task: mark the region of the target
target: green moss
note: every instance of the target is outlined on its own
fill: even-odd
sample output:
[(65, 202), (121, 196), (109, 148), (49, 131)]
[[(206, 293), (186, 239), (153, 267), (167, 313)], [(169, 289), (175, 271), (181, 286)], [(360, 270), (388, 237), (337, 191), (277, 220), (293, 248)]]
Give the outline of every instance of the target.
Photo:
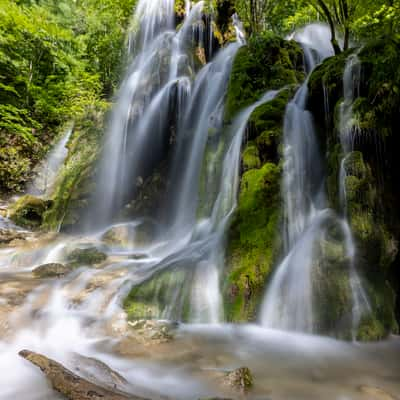
[(107, 259), (107, 255), (94, 247), (84, 248), (80, 249), (80, 248), (74, 250), (67, 255), (67, 260), (72, 266), (76, 267), (86, 265), (93, 265), (100, 264)]
[(261, 163), (259, 155), (258, 149), (254, 143), (249, 143), (246, 147), (242, 154), (242, 161), (244, 170), (246, 171), (250, 169), (259, 168), (261, 167)]
[[(316, 249), (314, 271), (313, 275), (314, 315), (314, 323), (318, 330), (318, 332), (346, 339), (351, 338), (352, 320), (351, 316), (352, 310), (352, 300), (349, 273), (349, 261), (346, 256), (346, 251), (342, 237), (334, 237), (330, 231), (326, 237), (320, 240)], [(336, 226), (332, 226), (330, 230), (335, 231)]]
[(383, 339), (387, 336), (387, 332), (385, 328), (381, 322), (372, 316), (368, 316), (363, 318), (360, 324), (357, 335), (357, 340), (362, 341), (375, 341)]
[(230, 268), (226, 271), (225, 290), (225, 311), (228, 321), (240, 321), (253, 320), (262, 295), (265, 282), (272, 269), (278, 238), (280, 214), (279, 204), (280, 196), (279, 186), (280, 178), (280, 168), (272, 163), (267, 163), (260, 169), (253, 169), (245, 172), (242, 178), (239, 200), (239, 205), (232, 224), (228, 254), (228, 264)]
[[(291, 52), (292, 43), (285, 42), (272, 37), (266, 36), (250, 43), (248, 51), (257, 53), (264, 50), (272, 57), (260, 67), (257, 56), (245, 61), (246, 71), (238, 69), (247, 74), (243, 82), (247, 86), (246, 79), (259, 84), (259, 93), (254, 93), (253, 88), (246, 94), (247, 87), (240, 91), (241, 97), (236, 100), (232, 98), (231, 109), (240, 108), (255, 100), (261, 92), (281, 86), (290, 85), (277, 95), (275, 99), (259, 106), (250, 117), (246, 136), (249, 141), (242, 152), (243, 177), (241, 181), (238, 205), (229, 234), (227, 258), (223, 287), (225, 314), (228, 321), (247, 321), (256, 319), (257, 310), (263, 295), (266, 283), (274, 265), (280, 244), (279, 233), (281, 209), (280, 183), (281, 177), (279, 147), (282, 135), (283, 119), (287, 103), (293, 95), (296, 84), (303, 77), (283, 73), (284, 68), (290, 68), (297, 74), (293, 64), (295, 57)], [(267, 64), (279, 59), (276, 69)], [(234, 90), (235, 82), (233, 77), (229, 90)], [(262, 78), (257, 74), (267, 74)], [(301, 64), (295, 66), (301, 69)], [(260, 48), (253, 49), (260, 44)], [(234, 62), (241, 62), (240, 58)], [(232, 106), (238, 100), (237, 104)]]
[[(309, 77), (308, 86), (309, 90), (308, 107), (312, 110), (317, 122), (323, 126), (327, 122), (333, 127), (333, 122), (335, 107), (339, 100), (343, 95), (343, 73), (347, 58), (351, 52), (351, 51), (333, 57), (327, 58), (321, 65), (317, 66)], [(326, 109), (328, 104), (328, 109)]]
[(55, 189), (52, 198), (52, 205), (48, 211), (44, 214), (43, 223), (43, 228), (50, 230), (57, 230), (61, 227), (66, 228), (72, 227), (78, 223), (81, 217), (82, 212), (87, 206), (90, 198), (95, 189), (94, 180), (94, 175), (97, 161), (101, 148), (101, 141), (104, 129), (103, 126), (105, 108), (94, 108), (81, 120), (76, 122), (73, 135), (68, 146), (69, 153), (55, 185)]
[(226, 106), (226, 119), (229, 120), (240, 110), (258, 100), (265, 91), (275, 89), (280, 89), (287, 85), (300, 83), (304, 78), (302, 60), (302, 51), (297, 43), (291, 41), (287, 41), (270, 33), (266, 33), (261, 36), (251, 38), (247, 46), (242, 47), (238, 52), (235, 59), (231, 75), (228, 91)]
[(171, 318), (176, 320), (187, 321), (190, 315), (190, 297), (191, 293), (190, 289), (193, 275), (190, 268), (177, 268), (169, 270), (162, 271), (143, 283), (132, 288), (129, 294), (124, 301), (124, 309), (127, 313), (130, 320)]
[(42, 225), (44, 213), (50, 208), (53, 202), (45, 200), (28, 195), (22, 197), (13, 205), (9, 211), (9, 215), (10, 219), (14, 221), (18, 225), (22, 227), (26, 227), (32, 229), (37, 229)]
[(390, 135), (394, 126), (392, 122), (397, 120), (398, 110), (400, 102), (400, 72), (398, 67), (400, 63), (400, 56), (399, 52), (400, 42), (398, 38), (391, 37), (377, 39), (366, 44), (361, 50), (359, 54), (365, 79), (368, 83), (360, 95), (366, 99), (357, 103), (357, 111), (360, 116), (361, 125), (373, 131), (383, 137)]

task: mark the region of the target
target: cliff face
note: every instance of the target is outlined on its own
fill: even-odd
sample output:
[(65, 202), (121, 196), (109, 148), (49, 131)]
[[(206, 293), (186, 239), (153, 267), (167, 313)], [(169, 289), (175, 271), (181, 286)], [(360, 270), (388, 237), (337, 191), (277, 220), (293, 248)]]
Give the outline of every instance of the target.
[[(373, 340), (382, 338), (398, 330), (400, 277), (398, 246), (400, 231), (399, 194), (399, 159), (396, 155), (399, 143), (397, 131), (399, 125), (400, 85), (398, 42), (392, 39), (383, 39), (369, 43), (361, 49), (355, 49), (328, 59), (314, 71), (310, 78), (308, 108), (314, 116), (327, 172), (326, 182), (329, 204), (337, 213), (341, 214), (339, 179), (342, 167), (345, 176), (346, 208), (356, 247), (356, 267), (370, 302), (371, 314), (362, 318), (357, 335), (359, 340)], [(272, 270), (281, 254), (279, 237), (282, 211), (281, 190), (281, 166), (280, 147), (283, 117), (286, 105), (292, 94), (289, 88), (283, 91), (274, 101), (258, 108), (252, 115), (242, 153), (242, 174), (238, 208), (233, 219), (228, 241), (227, 264), (223, 281), (226, 318), (231, 321), (246, 321), (254, 319)], [(296, 44), (277, 39), (271, 36), (253, 40), (239, 52), (236, 58), (227, 100), (227, 121), (239, 110), (257, 99), (263, 91), (301, 82), (302, 65)], [(335, 243), (337, 233), (333, 227), (330, 231), (331, 240), (320, 249), (325, 255), (324, 271), (318, 269), (315, 295), (320, 294), (315, 311), (323, 333), (344, 336), (336, 330), (347, 311), (349, 283), (346, 273), (348, 261)], [(354, 125), (351, 150), (342, 164), (344, 155), (340, 138), (341, 127), (340, 108), (344, 100), (343, 75), (348, 59), (357, 55), (361, 72), (357, 92), (352, 105), (352, 117), (350, 123)]]
[(352, 125), (353, 133), (351, 150), (344, 162), (347, 210), (357, 249), (357, 268), (363, 279), (372, 308), (371, 316), (362, 320), (358, 335), (360, 340), (378, 339), (397, 331), (396, 315), (399, 321), (399, 301), (396, 295), (399, 291), (399, 266), (398, 243), (400, 231), (399, 205), (399, 159), (396, 153), (399, 145), (399, 138), (397, 132), (399, 124), (400, 84), (398, 41), (387, 38), (369, 43), (362, 48), (328, 59), (315, 70), (309, 81), (310, 95), (308, 108), (313, 112), (319, 129), (321, 145), (326, 151), (328, 174), (327, 184), (331, 206), (337, 209), (340, 196), (338, 184), (340, 161), (343, 156), (340, 140), (340, 108), (344, 97), (343, 77), (346, 61), (351, 54), (357, 54), (360, 67), (360, 82), (352, 106)]

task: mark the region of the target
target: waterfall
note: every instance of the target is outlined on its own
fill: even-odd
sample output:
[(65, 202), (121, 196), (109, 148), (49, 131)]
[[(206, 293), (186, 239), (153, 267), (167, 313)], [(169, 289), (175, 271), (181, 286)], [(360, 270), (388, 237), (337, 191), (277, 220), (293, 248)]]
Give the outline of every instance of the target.
[[(312, 333), (317, 333), (324, 329), (317, 311), (318, 303), (322, 300), (316, 298), (315, 287), (318, 283), (317, 272), (324, 274), (327, 262), (323, 247), (332, 240), (330, 227), (335, 226), (340, 233), (339, 248), (343, 248), (343, 258), (348, 261), (349, 290), (351, 294), (351, 318), (353, 331), (358, 326), (362, 304), (366, 298), (355, 268), (356, 251), (349, 225), (346, 219), (339, 218), (328, 206), (325, 190), (325, 172), (323, 156), (320, 151), (312, 116), (306, 108), (308, 92), (308, 78), (286, 108), (284, 122), (284, 164), (282, 188), (284, 207), (283, 248), (285, 255), (282, 261), (278, 266), (267, 289), (261, 310), (261, 324), (268, 327)], [(319, 25), (311, 25), (293, 37), (300, 42), (304, 50), (306, 69), (310, 74), (317, 64), (333, 53), (330, 49), (328, 28)], [(347, 97), (341, 110), (342, 118), (349, 118), (353, 115), (347, 106), (351, 100)], [(352, 96), (352, 90), (346, 86), (345, 96)], [(345, 78), (350, 75), (346, 67)], [(349, 122), (341, 121), (341, 126)], [(341, 138), (346, 134), (342, 133)]]
[(191, 82), (194, 72), (194, 60), (190, 55), (193, 50), (193, 36), (202, 32), (202, 12), (203, 2), (197, 3), (186, 17), (182, 27), (177, 33), (174, 29), (174, 0), (166, 0), (148, 1), (140, 0), (137, 6), (134, 18), (138, 26), (131, 39), (129, 45), (133, 50), (133, 59), (120, 89), (110, 121), (100, 168), (93, 210), (89, 215), (90, 225), (105, 226), (113, 221), (116, 215), (137, 193), (141, 183), (163, 156), (171, 138), (170, 130), (172, 114), (181, 115), (191, 88)]
[(33, 182), (27, 187), (27, 193), (38, 196), (49, 196), (59, 172), (68, 154), (67, 145), (73, 131), (73, 124), (67, 128), (62, 136), (49, 153), (43, 162), (41, 162)]
[[(261, 312), (261, 323), (266, 326), (283, 329), (312, 332), (314, 324), (313, 314), (312, 281), (311, 277), (315, 253), (315, 243), (319, 238), (324, 224), (331, 214), (326, 208), (326, 199), (324, 191), (324, 181), (322, 157), (320, 153), (315, 130), (311, 113), (306, 110), (306, 102), (308, 94), (308, 78), (287, 106), (284, 119), (284, 133), (283, 137), (284, 151), (284, 165), (282, 191), (285, 215), (283, 231), (285, 257), (277, 269), (266, 293)], [(305, 57), (305, 65), (310, 74), (316, 64), (327, 56), (326, 45), (321, 36), (325, 38), (327, 27), (315, 26), (310, 26), (304, 31), (293, 37), (303, 45)]]
[[(144, 181), (161, 162), (167, 162), (164, 173), (167, 184), (162, 203), (153, 215), (154, 234), (150, 242), (140, 249), (153, 260), (142, 267), (142, 282), (155, 280), (154, 298), (162, 291), (164, 295), (163, 304), (159, 305), (159, 317), (197, 322), (216, 322), (222, 320), (222, 313), (219, 276), (224, 262), (225, 233), (229, 219), (235, 207), (239, 181), (240, 154), (243, 135), (249, 115), (259, 103), (244, 111), (228, 130), (223, 126), (224, 102), (234, 56), (245, 40), (238, 16), (232, 16), (237, 35), (237, 41), (229, 44), (215, 54), (212, 47), (205, 49), (206, 44), (212, 45), (212, 20), (203, 14), (204, 1), (192, 5), (186, 1), (186, 16), (179, 30), (173, 31), (174, 7), (170, 0), (152, 2), (141, 0), (138, 4), (134, 19), (141, 22), (131, 36), (128, 45), (133, 58), (119, 92), (104, 146), (94, 204), (88, 216), (92, 229), (126, 228), (130, 233), (128, 246), (114, 251), (132, 251), (142, 220), (125, 221), (118, 216), (122, 208), (140, 192)], [(194, 56), (198, 48), (204, 48), (203, 56), (198, 61), (206, 62), (197, 72)], [(156, 280), (165, 272), (173, 274), (167, 279)], [(269, 94), (260, 102), (271, 99)]]
[(360, 129), (353, 111), (353, 103), (359, 95), (361, 78), (361, 65), (357, 54), (352, 54), (347, 58), (343, 76), (343, 87), (344, 97), (339, 109), (339, 115), (340, 141), (342, 146), (343, 156), (340, 165), (339, 183), (340, 201), (343, 213), (342, 227), (345, 234), (345, 240), (348, 257), (350, 261), (350, 283), (352, 291), (353, 307), (352, 306), (353, 330), (353, 338), (362, 316), (371, 310), (369, 302), (356, 269), (356, 259), (357, 253), (352, 232), (348, 218), (346, 186), (346, 162), (350, 154), (354, 148), (354, 141), (360, 132)]

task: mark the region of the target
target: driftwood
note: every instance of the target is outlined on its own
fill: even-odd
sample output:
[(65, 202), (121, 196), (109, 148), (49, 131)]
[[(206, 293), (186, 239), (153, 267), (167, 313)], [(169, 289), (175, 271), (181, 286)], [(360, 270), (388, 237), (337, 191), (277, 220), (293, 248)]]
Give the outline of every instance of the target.
[(106, 388), (80, 377), (64, 367), (59, 363), (40, 354), (27, 350), (23, 350), (18, 354), (41, 369), (51, 383), (53, 388), (60, 393), (64, 395), (71, 400), (146, 400), (146, 399), (129, 394), (128, 394), (117, 389)]

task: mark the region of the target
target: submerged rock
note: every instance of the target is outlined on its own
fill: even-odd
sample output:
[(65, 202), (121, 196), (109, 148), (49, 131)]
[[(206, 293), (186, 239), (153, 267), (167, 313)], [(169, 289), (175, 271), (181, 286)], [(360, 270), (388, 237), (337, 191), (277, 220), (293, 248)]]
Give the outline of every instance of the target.
[(119, 225), (111, 228), (103, 234), (102, 239), (103, 242), (109, 245), (123, 246), (128, 244), (131, 236), (131, 233), (128, 225)]
[(177, 323), (171, 321), (159, 320), (137, 320), (128, 322), (129, 329), (128, 334), (136, 339), (141, 343), (146, 345), (159, 344), (169, 342), (174, 339), (174, 332), (177, 327)]
[(75, 249), (68, 254), (67, 260), (72, 266), (76, 267), (86, 265), (95, 265), (103, 263), (107, 259), (107, 255), (99, 250), (95, 247), (90, 247), (86, 248), (79, 248)]
[(35, 277), (40, 278), (44, 278), (61, 277), (69, 273), (72, 269), (72, 267), (57, 263), (48, 263), (50, 264), (45, 264), (38, 267), (33, 270), (33, 273)]
[(144, 220), (146, 221), (135, 222), (117, 225), (112, 227), (104, 233), (102, 237), (102, 241), (108, 245), (113, 246), (127, 246), (131, 245), (140, 246), (149, 244), (152, 240), (154, 236), (154, 233), (156, 228), (154, 224), (150, 221)]
[(364, 394), (369, 396), (370, 399), (379, 400), (396, 400), (396, 398), (387, 392), (382, 389), (377, 387), (367, 386), (359, 386), (359, 391)]
[(229, 387), (244, 393), (251, 389), (253, 385), (253, 377), (251, 371), (246, 367), (241, 367), (226, 374), (226, 375), (223, 379), (222, 384)]
[(22, 232), (17, 231), (8, 229), (1, 229), (0, 227), (0, 246), (5, 245), (9, 245), (13, 242), (17, 240), (19, 240), (17, 241), (23, 240), (24, 242), (26, 234)]

